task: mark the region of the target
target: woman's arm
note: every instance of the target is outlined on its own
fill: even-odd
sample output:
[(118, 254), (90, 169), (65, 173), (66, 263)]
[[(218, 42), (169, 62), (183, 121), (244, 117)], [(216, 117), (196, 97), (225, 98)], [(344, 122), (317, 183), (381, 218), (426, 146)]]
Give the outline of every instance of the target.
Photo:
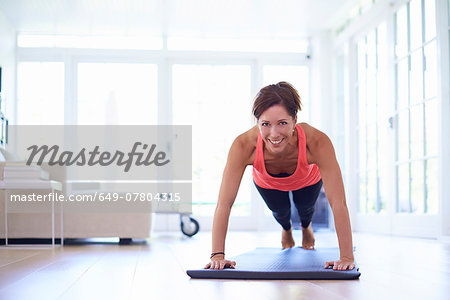
[(345, 193), (342, 177), (339, 165), (337, 161), (333, 145), (327, 135), (309, 126), (312, 133), (311, 143), (308, 146), (311, 155), (311, 159), (319, 168), (323, 183), (326, 195), (333, 212), (334, 219), (340, 250), (340, 260), (327, 262), (325, 267), (334, 266), (333, 269), (342, 270), (354, 268), (354, 260), (353, 251), (352, 234), (349, 214), (346, 202)]
[[(247, 165), (248, 157), (248, 147), (242, 137), (236, 138), (231, 147), (229, 152), (227, 162), (223, 174), (222, 181), (219, 192), (219, 197), (214, 216), (212, 231), (212, 253), (219, 252), (225, 252), (225, 240), (227, 231), (229, 216), (238, 191), (243, 174)], [(213, 256), (215, 257), (207, 264), (205, 268), (209, 268), (221, 269), (228, 265), (234, 266), (235, 262), (226, 261), (223, 254)]]

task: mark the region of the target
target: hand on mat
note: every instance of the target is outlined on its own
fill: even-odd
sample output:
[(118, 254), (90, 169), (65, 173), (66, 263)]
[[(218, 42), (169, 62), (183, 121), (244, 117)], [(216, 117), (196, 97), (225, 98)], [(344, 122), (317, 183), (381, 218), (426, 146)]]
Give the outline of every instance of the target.
[(234, 268), (236, 264), (236, 262), (235, 261), (225, 260), (223, 256), (221, 257), (223, 258), (215, 258), (215, 257), (203, 268), (206, 269), (223, 269), (228, 267), (229, 268)]
[(330, 261), (326, 262), (325, 267), (326, 270), (329, 266), (333, 267), (333, 270), (347, 270), (347, 269), (351, 270), (355, 268), (355, 265), (353, 260), (350, 260), (343, 259), (335, 261)]

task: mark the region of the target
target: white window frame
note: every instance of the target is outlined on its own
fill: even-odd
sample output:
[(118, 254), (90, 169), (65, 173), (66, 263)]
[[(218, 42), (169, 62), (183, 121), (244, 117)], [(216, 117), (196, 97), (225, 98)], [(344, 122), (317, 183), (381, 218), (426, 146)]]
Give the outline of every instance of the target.
[[(352, 193), (355, 209), (353, 226), (355, 231), (373, 232), (383, 234), (392, 234), (392, 222), (394, 218), (394, 207), (395, 203), (392, 202), (395, 192), (393, 186), (389, 186), (386, 195), (387, 199), (391, 200), (386, 203), (386, 213), (369, 214), (358, 212), (359, 202), (359, 187), (360, 183), (358, 174), (359, 170), (359, 138), (355, 129), (357, 126), (359, 116), (358, 103), (358, 98), (356, 86), (357, 78), (357, 43), (367, 35), (371, 31), (375, 29), (384, 21), (386, 21), (386, 34), (388, 41), (393, 41), (392, 32), (393, 25), (392, 20), (393, 13), (390, 9), (386, 8), (374, 16), (373, 14), (371, 21), (365, 24), (364, 29), (354, 34), (348, 43), (351, 55), (350, 60), (352, 60), (352, 75), (350, 93), (351, 96), (350, 103), (352, 114), (348, 114), (353, 117), (350, 121), (352, 125), (350, 130), (352, 144), (355, 149), (352, 157), (355, 161), (351, 164), (353, 169), (349, 169), (350, 174), (353, 193)], [(384, 167), (376, 166), (380, 169), (392, 168), (394, 164), (394, 156), (388, 156), (384, 161)], [(395, 98), (394, 87), (396, 86), (390, 85), (385, 96), (391, 99)], [(390, 68), (391, 63), (389, 60), (387, 73), (390, 79), (387, 80), (388, 84), (393, 82), (392, 71)], [(391, 146), (395, 144), (394, 131), (391, 131), (388, 138), (391, 142)], [(391, 53), (393, 44), (388, 42), (387, 49)], [(389, 176), (388, 174), (393, 172), (385, 172), (380, 176)], [(394, 111), (394, 106), (386, 108), (389, 111)], [(388, 182), (392, 183), (394, 179), (389, 177)]]
[[(133, 63), (143, 63), (156, 64), (158, 68), (158, 124), (163, 125), (172, 124), (172, 97), (171, 93), (172, 83), (172, 65), (177, 64), (186, 64), (249, 65), (251, 69), (251, 94), (255, 95), (263, 83), (262, 73), (264, 65), (294, 65), (309, 66), (306, 54), (292, 53), (237, 52), (203, 51), (173, 51), (167, 50), (167, 41), (163, 41), (164, 48), (160, 50), (118, 50), (46, 48), (16, 48), (16, 63), (28, 61), (55, 61), (64, 62), (65, 66), (64, 124), (69, 125), (77, 124), (77, 64), (88, 62)], [(240, 230), (252, 230), (267, 229), (267, 218), (264, 214), (264, 204), (253, 185), (251, 200), (251, 212), (249, 216), (230, 216), (229, 229)], [(179, 215), (164, 215), (156, 214), (153, 222), (155, 230), (168, 230), (179, 231)], [(212, 216), (194, 216), (199, 222), (202, 230), (210, 230), (212, 226)], [(14, 117), (12, 123), (17, 119), (17, 105), (14, 109)], [(218, 198), (219, 191), (213, 196)], [(243, 127), (243, 132), (249, 129)]]
[[(439, 180), (439, 196), (440, 210), (438, 215), (419, 215), (397, 214), (395, 209), (396, 203), (396, 189), (395, 176), (390, 175), (388, 213), (384, 215), (376, 214), (372, 215), (355, 213), (351, 213), (353, 230), (358, 231), (397, 235), (450, 239), (450, 199), (446, 196), (450, 194), (450, 186), (447, 179), (450, 175), (450, 141), (450, 130), (449, 77), (449, 32), (450, 28), (448, 8), (450, 0), (436, 0), (437, 43), (438, 59), (438, 100), (440, 105), (439, 128), (439, 140), (440, 144), (438, 156), (438, 163), (440, 167)], [(400, 0), (391, 5), (388, 1), (378, 1), (366, 16), (356, 21), (340, 34), (335, 41), (335, 49), (348, 49), (349, 95), (347, 111), (349, 126), (347, 132), (347, 144), (352, 145), (346, 149), (346, 157), (357, 157), (357, 137), (354, 128), (357, 116), (356, 105), (357, 97), (355, 88), (356, 76), (356, 42), (371, 30), (375, 28), (383, 21), (387, 21), (387, 35), (390, 42), (388, 43), (390, 58), (388, 76), (387, 80), (391, 84), (388, 87), (390, 99), (395, 99), (395, 84), (394, 52), (394, 14), (402, 6), (410, 1)], [(347, 200), (351, 205), (355, 205), (359, 199), (358, 192), (359, 179), (352, 170), (356, 170), (358, 163), (356, 159), (348, 159), (347, 164), (347, 169), (350, 173), (346, 174), (347, 182)], [(391, 154), (386, 159), (390, 161), (391, 174), (395, 174), (395, 149), (392, 149)], [(391, 106), (392, 116), (395, 116), (395, 107)], [(394, 136), (391, 138), (393, 145), (397, 144)]]

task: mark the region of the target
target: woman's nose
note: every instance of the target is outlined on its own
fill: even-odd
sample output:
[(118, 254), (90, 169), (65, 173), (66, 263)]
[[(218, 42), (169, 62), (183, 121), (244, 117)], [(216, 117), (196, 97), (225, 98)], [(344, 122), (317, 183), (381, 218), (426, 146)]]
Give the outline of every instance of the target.
[(270, 130), (270, 133), (271, 137), (278, 137), (279, 133), (279, 128), (278, 130), (277, 126), (272, 126)]

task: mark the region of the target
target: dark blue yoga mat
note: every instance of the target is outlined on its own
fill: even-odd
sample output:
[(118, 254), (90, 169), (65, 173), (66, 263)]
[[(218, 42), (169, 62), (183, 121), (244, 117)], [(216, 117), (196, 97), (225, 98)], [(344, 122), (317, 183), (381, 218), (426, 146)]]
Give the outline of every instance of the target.
[(188, 270), (187, 273), (191, 278), (214, 279), (266, 279), (275, 280), (298, 279), (307, 279), (311, 280), (318, 279), (357, 279), (361, 275), (357, 266), (352, 270), (341, 271), (330, 269), (324, 269), (325, 261), (337, 260), (339, 257), (339, 248), (320, 248), (313, 250), (306, 250), (300, 247), (296, 247), (283, 250), (276, 248), (256, 248), (255, 250), (242, 254), (230, 259), (236, 261), (236, 265), (235, 269), (228, 268), (220, 270), (203, 269), (197, 270)]

